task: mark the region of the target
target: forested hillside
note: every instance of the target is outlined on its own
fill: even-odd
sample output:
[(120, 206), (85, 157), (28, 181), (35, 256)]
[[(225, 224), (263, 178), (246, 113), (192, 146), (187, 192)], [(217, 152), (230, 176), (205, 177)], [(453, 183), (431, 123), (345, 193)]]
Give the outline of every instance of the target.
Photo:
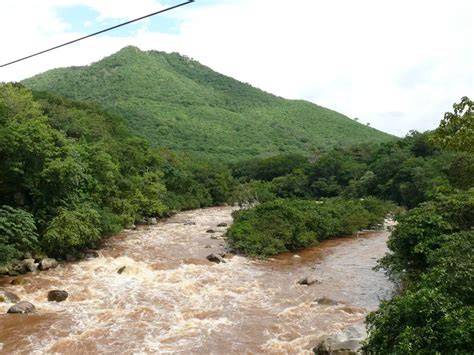
[(52, 92), (71, 99), (94, 102), (104, 108), (124, 117), (131, 131), (146, 139), (152, 146), (160, 147), (226, 161), (236, 161), (257, 156), (296, 153), (306, 155), (335, 146), (348, 146), (356, 143), (389, 141), (394, 137), (354, 121), (341, 114), (305, 101), (293, 101), (280, 98), (218, 73), (190, 58), (174, 53), (170, 54), (156, 51), (143, 52), (134, 47), (126, 47), (117, 53), (89, 66), (55, 69), (25, 80), (24, 84), (32, 89)]
[(33, 93), (20, 85), (0, 84), (0, 266), (31, 252), (46, 252), (50, 255), (63, 256), (97, 244), (103, 236), (120, 231), (124, 227), (129, 227), (147, 217), (158, 217), (166, 215), (175, 210), (215, 205), (227, 201), (232, 185), (232, 179), (229, 168), (217, 163), (193, 159), (167, 151), (157, 151), (144, 140), (130, 135), (121, 118), (107, 114), (95, 106), (74, 102), (44, 93)]

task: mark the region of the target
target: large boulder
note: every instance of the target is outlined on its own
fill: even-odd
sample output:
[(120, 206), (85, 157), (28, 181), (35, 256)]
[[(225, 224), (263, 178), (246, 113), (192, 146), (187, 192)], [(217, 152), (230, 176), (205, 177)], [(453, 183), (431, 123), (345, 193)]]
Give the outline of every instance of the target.
[(29, 272), (33, 272), (37, 270), (38, 264), (36, 264), (34, 259), (33, 258), (29, 258), (21, 261), (15, 264), (12, 268), (13, 271), (19, 274), (25, 274)]
[(222, 222), (218, 224), (217, 223), (217, 227), (227, 227), (227, 223), (223, 222)]
[(56, 259), (52, 258), (45, 258), (41, 260), (39, 264), (39, 269), (42, 270), (47, 270), (52, 268), (56, 268), (58, 265), (58, 263)]
[(30, 313), (35, 311), (35, 306), (29, 302), (27, 301), (21, 301), (10, 307), (7, 313)]
[(148, 219), (148, 223), (152, 225), (158, 224), (157, 223), (157, 218), (153, 217), (152, 217)]
[(220, 263), (225, 263), (225, 260), (220, 255), (212, 253), (207, 256), (207, 260), (211, 261), (209, 262)]
[(23, 265), (27, 271), (32, 272), (36, 271), (38, 269), (38, 265), (39, 264), (35, 263), (35, 259), (31, 258), (27, 259), (24, 259), (22, 262)]
[(318, 355), (355, 355), (360, 353), (361, 343), (367, 336), (366, 330), (363, 324), (354, 325), (344, 329), (325, 339), (313, 348), (313, 352)]
[(67, 299), (68, 297), (68, 292), (63, 290), (53, 290), (48, 292), (48, 297), (47, 295), (48, 301), (53, 302), (53, 301), (57, 302), (61, 302)]
[(20, 298), (15, 294), (11, 292), (3, 290), (0, 290), (0, 302), (8, 302), (15, 303), (20, 301)]

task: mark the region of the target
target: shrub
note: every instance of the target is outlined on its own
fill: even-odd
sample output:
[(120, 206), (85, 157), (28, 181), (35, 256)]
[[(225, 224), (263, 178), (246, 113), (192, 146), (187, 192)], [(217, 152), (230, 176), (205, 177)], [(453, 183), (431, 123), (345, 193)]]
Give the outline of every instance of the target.
[(472, 257), (474, 250), (474, 231), (467, 231), (443, 236), (444, 243), (436, 250), (429, 253), (428, 258), (429, 271), (421, 276), (419, 282), (414, 284), (404, 293), (395, 297), (391, 300), (382, 303), (379, 310), (370, 314), (367, 319), (369, 335), (364, 348), (368, 353), (383, 353), (404, 354), (408, 353), (425, 354), (472, 354), (474, 350), (472, 340), (474, 336), (474, 261)]
[(71, 210), (60, 208), (58, 214), (48, 225), (42, 239), (42, 244), (47, 252), (56, 255), (64, 253), (69, 249), (89, 246), (100, 239), (101, 235), (100, 226), (100, 214), (94, 209), (87, 205), (83, 205)]
[[(301, 200), (277, 199), (259, 205), (252, 209), (239, 211), (234, 214), (234, 222), (227, 234), (231, 245), (244, 254), (261, 257), (265, 257), (285, 251), (295, 250), (315, 244), (319, 241), (334, 236), (349, 235), (363, 228), (367, 228), (375, 216), (364, 208), (360, 200), (327, 199), (319, 201), (309, 200)], [(389, 211), (387, 210), (380, 214), (381, 219)]]
[(21, 209), (16, 209), (9, 206), (2, 206), (0, 209), (0, 264), (4, 264), (17, 257), (19, 257), (22, 252), (28, 251), (37, 247), (37, 237), (36, 226), (34, 222), (33, 216), (29, 213)]

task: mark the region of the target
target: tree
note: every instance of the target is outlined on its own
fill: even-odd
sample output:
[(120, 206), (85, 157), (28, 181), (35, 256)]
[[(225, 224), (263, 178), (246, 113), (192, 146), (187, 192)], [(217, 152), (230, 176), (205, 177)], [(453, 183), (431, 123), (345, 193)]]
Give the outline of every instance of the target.
[(445, 113), (444, 117), (435, 133), (433, 140), (442, 147), (453, 150), (472, 152), (474, 151), (474, 102), (467, 97), (463, 97), (460, 103), (456, 104), (453, 104), (453, 113), (449, 112)]
[(31, 214), (21, 209), (16, 209), (5, 205), (0, 207), (0, 265), (9, 261), (21, 255), (22, 252), (29, 251), (37, 246), (38, 238), (34, 221)]

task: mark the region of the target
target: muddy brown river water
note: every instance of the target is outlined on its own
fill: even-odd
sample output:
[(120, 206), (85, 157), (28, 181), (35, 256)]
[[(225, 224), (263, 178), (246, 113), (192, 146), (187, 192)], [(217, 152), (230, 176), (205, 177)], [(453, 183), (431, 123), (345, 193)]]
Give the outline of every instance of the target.
[[(323, 242), (318, 246), (295, 253), (287, 253), (263, 262), (235, 256), (220, 264), (209, 263), (206, 259), (207, 254), (224, 250), (225, 242), (221, 237), (226, 227), (215, 227), (222, 222), (230, 224), (232, 207), (219, 207), (183, 212), (157, 225), (124, 232), (107, 240), (99, 258), (61, 265), (56, 269), (25, 275), (26, 285), (10, 286), (8, 277), (0, 280), (2, 287), (33, 303), (37, 310), (35, 314), (25, 315), (4, 314), (11, 304), (0, 303), (0, 352), (7, 354), (41, 354), (45, 353), (74, 354), (212, 353), (217, 354), (242, 353), (306, 353), (324, 337), (348, 326), (362, 323), (368, 311), (375, 309), (380, 301), (391, 294), (392, 286), (382, 273), (371, 270), (377, 261), (386, 251), (387, 232), (368, 232), (356, 238), (338, 238)], [(53, 289), (68, 290), (69, 298), (63, 303), (47, 302), (47, 292)], [(307, 275), (322, 282), (310, 286), (298, 285), (297, 281)], [(323, 297), (333, 300), (334, 304), (320, 304), (314, 300)], [(217, 233), (205, 233), (211, 227)], [(117, 271), (124, 265), (124, 270), (120, 275)]]

